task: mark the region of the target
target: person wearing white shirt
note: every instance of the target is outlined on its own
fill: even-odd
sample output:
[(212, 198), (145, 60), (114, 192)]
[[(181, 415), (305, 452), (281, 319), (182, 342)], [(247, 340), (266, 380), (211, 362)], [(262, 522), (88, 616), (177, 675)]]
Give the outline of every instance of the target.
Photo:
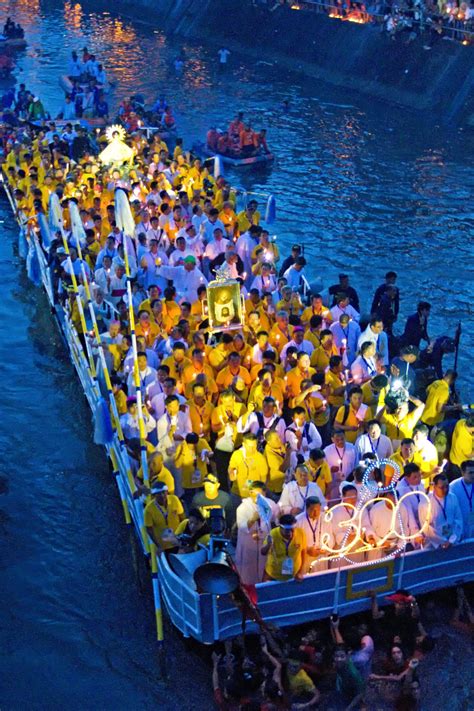
[(342, 314), (346, 314), (352, 319), (358, 323), (360, 319), (360, 315), (350, 304), (349, 296), (340, 295), (337, 300), (336, 305), (331, 308), (330, 311), (332, 318), (333, 322), (339, 321), (339, 319)]
[(147, 241), (150, 248), (153, 240), (156, 240), (157, 248), (166, 252), (167, 252), (170, 246), (170, 242), (165, 232), (159, 227), (158, 218), (154, 215), (150, 220), (150, 226), (146, 233)]
[(466, 460), (461, 465), (461, 472), (462, 476), (450, 483), (450, 492), (456, 496), (461, 512), (463, 523), (463, 539), (474, 538), (474, 460)]
[(192, 250), (187, 247), (185, 237), (178, 235), (175, 242), (177, 248), (169, 255), (169, 265), (173, 267), (180, 266), (184, 265), (184, 260), (186, 256), (195, 256)]
[(382, 434), (380, 424), (378, 420), (372, 419), (367, 424), (367, 433), (360, 435), (356, 440), (355, 445), (358, 461), (361, 461), (366, 453), (373, 453), (379, 459), (389, 458), (393, 453), (393, 447), (390, 438)]
[[(336, 549), (343, 549), (348, 551), (345, 555), (353, 562), (362, 562), (366, 559), (364, 552), (356, 553), (350, 553), (348, 547), (350, 544), (350, 534), (354, 529), (358, 528), (358, 517), (355, 513), (357, 503), (358, 493), (357, 488), (354, 483), (343, 481), (340, 485), (339, 490), (341, 502), (327, 511), (325, 518), (329, 519), (328, 524), (332, 533), (333, 541), (333, 547)], [(346, 565), (345, 560), (336, 559), (329, 566), (335, 568), (341, 565)], [(356, 542), (354, 546), (356, 550), (361, 544)]]
[[(153, 396), (149, 396), (151, 406), (154, 416), (157, 421), (166, 413), (166, 400), (169, 396), (173, 395), (177, 397), (181, 408), (185, 408), (186, 404), (186, 399), (177, 393), (175, 388), (176, 384), (174, 379), (166, 379), (163, 392), (154, 394)], [(157, 384), (155, 383), (148, 387), (152, 388)], [(169, 384), (172, 380), (173, 385)]]
[[(383, 495), (384, 501), (377, 501), (369, 510), (365, 508), (362, 521), (367, 541), (375, 547), (367, 556), (371, 560), (384, 557), (391, 552), (404, 545), (403, 536), (413, 536), (420, 530), (412, 514), (411, 509), (402, 502), (397, 504), (397, 495), (392, 491), (388, 491)], [(411, 539), (411, 544), (416, 545), (416, 539)], [(419, 542), (423, 539), (420, 533)], [(397, 512), (393, 513), (396, 506)]]
[(207, 216), (199, 205), (195, 205), (193, 209), (193, 216), (191, 220), (192, 224), (195, 229), (197, 234), (203, 234), (203, 228), (202, 230), (203, 223), (207, 221)]
[(171, 395), (165, 399), (166, 413), (157, 421), (157, 435), (158, 443), (157, 450), (162, 453), (165, 467), (169, 469), (175, 480), (175, 492), (177, 496), (181, 495), (183, 491), (181, 480), (181, 472), (175, 465), (176, 449), (179, 443), (183, 441), (192, 430), (190, 421), (188, 415), (180, 410), (180, 405), (179, 398), (175, 395)]
[(206, 273), (209, 271), (210, 265), (219, 255), (225, 253), (228, 245), (230, 244), (229, 240), (223, 237), (223, 231), (218, 227), (214, 232), (214, 239), (208, 243), (205, 249), (203, 257), (203, 268)]
[(271, 524), (277, 521), (279, 509), (276, 503), (265, 496), (265, 484), (254, 480), (249, 486), (249, 496), (243, 499), (236, 511), (237, 535), (237, 540), (235, 556), (235, 563), (242, 581), (245, 585), (253, 585), (262, 582), (265, 568), (266, 557), (259, 553), (264, 541), (272, 529)]
[(261, 274), (255, 277), (251, 285), (251, 289), (258, 289), (260, 297), (267, 292), (272, 293), (276, 288), (276, 281), (275, 277), (271, 273), (272, 265), (264, 263), (261, 268)]
[(181, 230), (180, 231), (177, 236), (184, 235), (186, 242), (186, 248), (190, 250), (197, 258), (201, 258), (204, 252), (205, 247), (202, 239), (200, 235), (196, 231), (195, 227), (192, 224)]
[(387, 335), (384, 330), (384, 326), (383, 322), (380, 318), (374, 317), (369, 323), (366, 329), (359, 335), (357, 346), (358, 350), (360, 351), (362, 344), (366, 342), (372, 342), (380, 356), (382, 356), (384, 365), (389, 366), (388, 340)]
[(256, 246), (261, 230), (260, 226), (252, 225), (249, 230), (240, 235), (235, 245), (237, 253), (243, 262), (245, 271), (248, 279), (252, 277), (252, 261), (251, 257), (253, 250)]
[[(140, 385), (140, 389), (143, 398), (145, 398), (147, 386), (155, 381), (157, 376), (157, 372), (155, 368), (150, 367), (147, 363), (147, 358), (146, 353), (140, 351), (137, 358), (138, 366), (138, 373)], [(135, 395), (136, 389), (133, 370), (128, 377), (127, 384), (129, 395)]]
[(303, 257), (298, 257), (293, 265), (292, 265), (284, 272), (283, 276), (287, 281), (287, 285), (293, 290), (301, 291), (305, 280), (304, 268), (306, 264), (306, 259)]
[(281, 513), (290, 513), (295, 516), (305, 510), (306, 500), (310, 497), (317, 497), (323, 507), (326, 505), (326, 500), (318, 484), (314, 482), (309, 481), (309, 473), (306, 465), (297, 465), (295, 472), (295, 480), (284, 484), (282, 492), (278, 503)]
[[(136, 403), (136, 399), (132, 397), (127, 399), (127, 413), (120, 417), (120, 422), (125, 439), (139, 439), (140, 435), (137, 404)], [(142, 412), (146, 434), (149, 435), (156, 427), (156, 420), (147, 412), (146, 408), (142, 408)]]
[(427, 528), (424, 532), (425, 540), (425, 547), (429, 549), (447, 548), (461, 539), (463, 531), (463, 519), (457, 496), (449, 491), (449, 483), (447, 477), (443, 474), (437, 474), (433, 480), (433, 490), (429, 495), (429, 502), (422, 500), (419, 506), (419, 516), (421, 524), (428, 523)]
[(194, 255), (189, 255), (184, 258), (183, 265), (174, 267), (168, 266), (162, 266), (159, 270), (159, 275), (167, 279), (172, 279), (179, 298), (192, 303), (198, 300), (197, 290), (202, 285), (207, 286), (207, 280), (203, 274), (196, 266), (196, 259)]
[(267, 397), (263, 399), (262, 411), (253, 411), (253, 405), (249, 404), (247, 412), (238, 419), (237, 424), (237, 432), (241, 433), (250, 432), (258, 436), (262, 441), (267, 431), (275, 431), (284, 443), (286, 426), (284, 419), (278, 414), (275, 401), (272, 397)]
[(333, 474), (333, 478), (338, 477), (341, 479), (345, 479), (357, 465), (357, 452), (355, 446), (345, 441), (345, 436), (343, 431), (334, 431), (331, 438), (333, 444), (326, 446), (323, 450), (325, 454), (326, 460)]
[(314, 346), (311, 341), (304, 339), (305, 330), (303, 326), (298, 325), (293, 327), (293, 337), (282, 349), (280, 355), (281, 360), (286, 364), (286, 354), (288, 349), (292, 346), (296, 347), (299, 352), (303, 352), (310, 356), (311, 356), (314, 350)]
[(404, 500), (406, 506), (410, 509), (413, 516), (420, 528), (419, 505), (425, 497), (423, 495), (425, 490), (421, 482), (421, 471), (418, 465), (414, 463), (408, 463), (404, 468), (402, 477), (397, 484), (396, 488), (399, 499), (408, 494)]
[(325, 522), (322, 513), (323, 508), (322, 503), (318, 497), (311, 496), (306, 499), (305, 506), (305, 510), (296, 516), (296, 526), (304, 531), (306, 540), (307, 565), (305, 572), (315, 573), (323, 570), (327, 570), (329, 566), (327, 560), (319, 560), (329, 554), (324, 549), (324, 545), (333, 548), (333, 538), (331, 529)]
[(307, 412), (302, 406), (293, 407), (293, 421), (290, 426), (286, 428), (285, 435), (285, 442), (290, 445), (292, 451), (303, 455), (306, 460), (309, 456), (310, 449), (319, 448), (322, 446), (322, 439), (316, 427), (313, 422), (307, 422), (306, 418)]
[(209, 217), (202, 222), (202, 234), (206, 245), (216, 239), (216, 230), (220, 230), (222, 235), (226, 234), (225, 226), (221, 220), (217, 216), (218, 212), (215, 208), (210, 211)]
[(377, 369), (375, 359), (375, 345), (371, 342), (367, 342), (362, 344), (360, 355), (355, 359), (351, 366), (351, 372), (353, 380), (357, 384), (362, 384), (369, 380), (377, 374)]
[(353, 320), (346, 314), (342, 314), (337, 322), (330, 324), (329, 329), (333, 335), (333, 342), (340, 352), (345, 366), (350, 366), (355, 359), (357, 354), (357, 344), (360, 333), (360, 328), (357, 322)]
[(167, 278), (161, 274), (161, 266), (168, 266), (168, 258), (166, 254), (163, 250), (158, 248), (158, 243), (153, 237), (150, 242), (150, 249), (142, 255), (139, 264), (138, 279), (145, 289), (149, 289), (150, 286), (155, 285), (160, 287), (162, 294), (167, 285)]

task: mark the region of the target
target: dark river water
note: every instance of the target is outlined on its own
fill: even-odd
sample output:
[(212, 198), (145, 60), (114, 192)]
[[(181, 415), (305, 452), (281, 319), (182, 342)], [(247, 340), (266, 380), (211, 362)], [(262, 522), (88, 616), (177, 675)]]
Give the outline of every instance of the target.
[[(269, 143), (279, 158), (271, 170), (228, 175), (234, 184), (276, 196), (278, 205), (276, 230), (282, 251), (295, 241), (304, 241), (312, 275), (328, 286), (341, 270), (349, 272), (367, 310), (369, 298), (388, 267), (400, 272), (403, 317), (410, 313), (420, 297), (433, 302), (432, 334), (453, 333), (458, 319), (464, 324), (460, 363), (465, 373), (461, 383), (465, 398), (470, 397), (468, 371), (473, 344), (472, 329), (474, 190), (473, 135), (455, 128), (447, 132), (396, 109), (381, 106), (364, 99), (234, 55), (226, 75), (217, 74), (215, 48), (185, 43), (186, 63), (183, 75), (176, 76), (172, 61), (182, 46), (150, 25), (70, 2), (0, 1), (0, 23), (9, 13), (25, 27), (29, 48), (19, 55), (15, 78), (40, 96), (53, 115), (63, 103), (58, 81), (72, 49), (92, 48), (102, 59), (116, 88), (110, 99), (114, 106), (123, 96), (140, 90), (152, 99), (161, 91), (173, 103), (181, 133), (187, 141), (203, 136), (211, 122), (223, 127), (237, 110), (244, 110), (256, 126), (267, 126)], [(0, 203), (0, 279), (3, 287), (0, 305), (0, 354), (3, 415), (0, 422), (0, 553), (2, 570), (0, 632), (0, 709), (211, 708), (210, 672), (197, 653), (167, 628), (168, 684), (157, 679), (156, 648), (150, 580), (138, 558), (131, 533), (123, 523), (120, 503), (102, 451), (93, 445), (89, 411), (49, 312), (46, 299), (28, 283), (15, 250), (16, 233), (5, 201)], [(283, 99), (291, 99), (288, 113), (281, 110)]]

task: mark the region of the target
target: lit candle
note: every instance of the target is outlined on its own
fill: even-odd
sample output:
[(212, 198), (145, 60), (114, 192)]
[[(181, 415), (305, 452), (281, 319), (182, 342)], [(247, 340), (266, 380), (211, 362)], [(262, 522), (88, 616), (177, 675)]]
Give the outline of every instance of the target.
[(348, 381), (350, 376), (350, 372), (349, 369), (346, 369), (345, 371), (345, 375), (346, 381)]
[(244, 280), (247, 278), (247, 273), (245, 272), (243, 272), (242, 277)]
[(345, 350), (347, 343), (347, 339), (343, 338), (342, 341), (342, 348), (344, 348)]

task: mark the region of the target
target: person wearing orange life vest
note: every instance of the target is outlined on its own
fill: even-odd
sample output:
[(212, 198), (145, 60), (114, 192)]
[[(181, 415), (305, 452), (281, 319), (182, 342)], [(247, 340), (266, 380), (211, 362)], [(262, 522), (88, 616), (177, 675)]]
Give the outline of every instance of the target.
[(250, 156), (254, 155), (257, 147), (256, 138), (255, 132), (251, 129), (250, 125), (246, 125), (244, 129), (240, 132), (239, 141), (239, 145), (242, 156)]
[(237, 116), (234, 119), (229, 126), (228, 133), (232, 139), (239, 138), (241, 131), (245, 128), (244, 124), (242, 120), (243, 116), (243, 112), (238, 112)]

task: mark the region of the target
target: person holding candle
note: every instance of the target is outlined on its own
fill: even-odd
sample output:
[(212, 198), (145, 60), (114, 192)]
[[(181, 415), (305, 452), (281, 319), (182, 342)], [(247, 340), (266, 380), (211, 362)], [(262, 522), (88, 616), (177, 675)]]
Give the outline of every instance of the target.
[(353, 444), (356, 442), (357, 437), (365, 432), (368, 422), (372, 417), (372, 413), (369, 407), (362, 402), (362, 389), (357, 386), (353, 386), (349, 392), (349, 400), (348, 404), (342, 405), (337, 411), (334, 422), (335, 427), (345, 432), (346, 440)]
[(331, 324), (329, 328), (332, 333), (335, 346), (339, 349), (339, 353), (343, 359), (345, 367), (350, 367), (357, 355), (357, 345), (360, 333), (360, 327), (357, 322), (353, 320), (346, 314), (341, 314), (338, 321)]
[(335, 428), (331, 436), (332, 443), (323, 449), (324, 453), (332, 474), (334, 482), (338, 482), (347, 477), (355, 467), (357, 458), (355, 446), (350, 443), (346, 442), (345, 433)]

